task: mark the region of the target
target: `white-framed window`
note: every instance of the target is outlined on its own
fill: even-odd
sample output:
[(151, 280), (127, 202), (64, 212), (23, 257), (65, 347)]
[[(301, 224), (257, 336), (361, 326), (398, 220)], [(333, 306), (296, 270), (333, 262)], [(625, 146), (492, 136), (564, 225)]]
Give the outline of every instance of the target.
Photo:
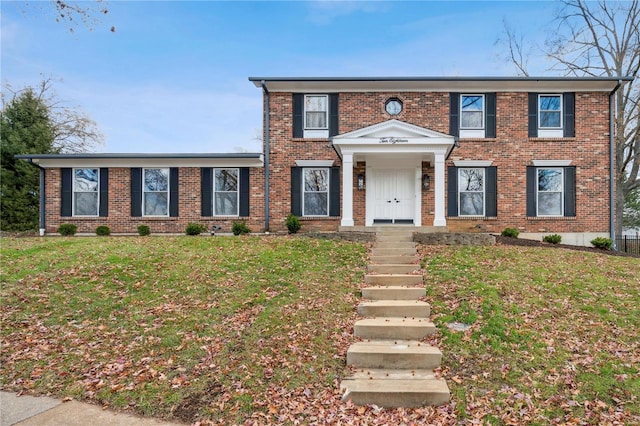
[(484, 129), (484, 115), (485, 117), (484, 108), (485, 102), (484, 95), (477, 94), (475, 95), (460, 95), (460, 129)]
[(75, 168), (73, 171), (73, 216), (99, 216), (99, 181), (99, 168)]
[(303, 216), (329, 216), (329, 190), (330, 168), (303, 168), (302, 185), (303, 185), (302, 192), (303, 196), (302, 205), (302, 212)]
[(239, 168), (215, 168), (213, 171), (213, 212), (214, 216), (239, 216)]
[(536, 184), (537, 212), (538, 216), (564, 216), (564, 168), (537, 168), (536, 172), (537, 186)]
[(304, 129), (321, 130), (328, 129), (328, 108), (329, 104), (328, 95), (305, 95), (304, 100)]
[(458, 176), (459, 216), (485, 216), (485, 168), (458, 168)]
[(142, 211), (143, 216), (169, 216), (169, 186), (170, 168), (144, 168), (142, 182), (143, 188)]
[(538, 96), (538, 121), (540, 129), (562, 129), (563, 125), (562, 120), (562, 95), (558, 94), (546, 94)]

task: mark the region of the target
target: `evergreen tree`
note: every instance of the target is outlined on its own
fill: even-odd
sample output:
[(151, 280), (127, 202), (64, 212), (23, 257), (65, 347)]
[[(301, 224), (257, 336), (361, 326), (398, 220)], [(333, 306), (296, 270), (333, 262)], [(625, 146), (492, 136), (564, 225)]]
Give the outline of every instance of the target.
[(18, 231), (38, 229), (39, 199), (39, 170), (25, 161), (16, 159), (15, 155), (21, 154), (50, 153), (56, 152), (53, 146), (54, 140), (54, 130), (49, 115), (49, 109), (43, 100), (31, 89), (26, 89), (15, 96), (8, 103), (3, 105), (0, 116), (0, 229), (7, 231)]

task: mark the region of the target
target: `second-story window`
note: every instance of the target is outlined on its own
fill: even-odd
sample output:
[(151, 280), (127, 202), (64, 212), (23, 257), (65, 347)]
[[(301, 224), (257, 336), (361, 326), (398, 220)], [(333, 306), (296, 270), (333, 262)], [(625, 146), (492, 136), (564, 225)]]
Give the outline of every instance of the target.
[(305, 129), (328, 129), (328, 95), (305, 95)]
[(461, 109), (460, 116), (460, 129), (484, 129), (484, 95), (460, 95), (460, 105)]
[(539, 127), (542, 129), (557, 129), (562, 128), (562, 99), (561, 95), (539, 95)]

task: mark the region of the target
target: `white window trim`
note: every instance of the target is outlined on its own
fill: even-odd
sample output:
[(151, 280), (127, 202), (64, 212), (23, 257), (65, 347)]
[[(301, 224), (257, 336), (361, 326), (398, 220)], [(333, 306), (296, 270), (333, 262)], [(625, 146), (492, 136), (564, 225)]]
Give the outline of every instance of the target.
[[(72, 169), (72, 217), (98, 217), (100, 214), (100, 168), (96, 167), (78, 167)], [(97, 175), (98, 179), (97, 186), (97, 198), (96, 207), (97, 207), (95, 215), (84, 215), (76, 214), (76, 200), (75, 193), (93, 193), (86, 191), (76, 191), (75, 187), (76, 181), (76, 170), (82, 170), (84, 169), (93, 169), (97, 170)]]
[[(329, 207), (331, 190), (330, 186), (331, 174), (331, 169), (324, 167), (308, 167), (302, 169), (302, 177), (301, 181), (302, 187), (301, 189), (302, 193), (301, 202), (302, 206), (302, 217), (329, 217)], [(327, 174), (327, 188), (326, 192), (327, 196), (327, 214), (323, 215), (319, 215), (315, 214), (311, 215), (307, 215), (305, 211), (305, 197), (307, 193), (323, 193), (326, 191), (305, 191), (305, 170), (325, 170)]]
[(532, 164), (535, 166), (542, 168), (549, 167), (563, 167), (570, 166), (572, 161), (573, 160), (532, 160)]
[[(536, 217), (564, 217), (564, 209), (565, 189), (565, 185), (564, 181), (565, 179), (564, 172), (565, 174), (564, 168), (560, 167), (537, 167), (535, 172), (536, 198)], [(555, 170), (560, 171), (561, 177), (561, 183), (562, 187), (560, 193), (561, 193), (560, 206), (560, 214), (552, 214), (554, 215), (546, 214), (540, 214), (539, 209), (540, 204), (539, 197), (539, 176), (538, 172), (540, 169)], [(544, 193), (555, 193), (558, 191), (541, 191)]]
[[(303, 112), (304, 126), (304, 130), (319, 131), (327, 130), (328, 132), (329, 126), (329, 111), (330, 107), (329, 102), (329, 96), (326, 94), (305, 94), (304, 97)], [(308, 97), (324, 97), (326, 100), (326, 111), (325, 109), (326, 121), (325, 119), (326, 127), (311, 127), (307, 126), (307, 111), (306, 107), (307, 103), (306, 101)]]
[[(220, 167), (213, 169), (212, 178), (212, 206), (213, 216), (218, 217), (239, 217), (240, 201), (240, 168), (232, 168)], [(237, 175), (237, 179), (236, 200), (236, 213), (231, 215), (225, 214), (226, 215), (217, 214), (216, 209), (216, 192), (225, 193), (230, 193), (235, 191), (217, 191), (215, 183), (216, 175), (216, 170), (236, 170)]]
[(296, 160), (295, 162), (298, 167), (315, 168), (321, 168), (332, 167), (334, 164), (334, 160)]
[(491, 160), (454, 160), (454, 164), (456, 167), (471, 168), (482, 168), (489, 167), (492, 165), (493, 161)]
[[(460, 114), (459, 118), (460, 122), (460, 130), (484, 130), (486, 125), (485, 120), (486, 99), (484, 94), (469, 94), (465, 93), (460, 95)], [(482, 101), (482, 109), (479, 111), (481, 112), (482, 124), (480, 127), (464, 127), (462, 124), (462, 117), (464, 112), (462, 108), (463, 108), (463, 103), (462, 99), (465, 97), (481, 97)], [(471, 112), (470, 110), (466, 112)], [(477, 112), (476, 110), (472, 112)]]
[[(171, 176), (171, 169), (164, 167), (149, 167), (142, 169), (142, 177), (141, 181), (142, 189), (142, 199), (141, 203), (142, 213), (143, 217), (168, 217), (170, 216)], [(167, 213), (164, 215), (150, 215), (146, 214), (145, 209), (145, 193), (160, 193), (163, 192), (167, 192)], [(145, 186), (145, 176), (146, 170), (150, 170), (153, 169), (160, 169), (167, 170), (168, 179), (167, 182), (167, 190), (165, 191), (145, 191), (144, 184)]]
[[(458, 217), (486, 217), (486, 168), (482, 167), (462, 167), (458, 169)], [(462, 192), (469, 193), (478, 193), (481, 191), (461, 191), (459, 184), (460, 180), (460, 174), (463, 169), (473, 169), (482, 169), (482, 175), (483, 188), (482, 192), (483, 196), (483, 207), (481, 215), (469, 215), (461, 213), (461, 196)]]
[[(563, 105), (563, 95), (556, 93), (549, 94), (543, 93), (545, 94), (539, 94), (537, 99), (538, 105), (538, 109), (537, 114), (539, 137), (541, 131), (552, 131), (556, 132), (564, 129), (563, 114), (564, 116)], [(560, 110), (543, 110), (553, 112), (558, 111), (560, 116), (559, 119), (560, 123), (559, 127), (543, 127), (541, 124), (541, 115), (542, 111), (541, 106), (541, 97), (560, 97)]]

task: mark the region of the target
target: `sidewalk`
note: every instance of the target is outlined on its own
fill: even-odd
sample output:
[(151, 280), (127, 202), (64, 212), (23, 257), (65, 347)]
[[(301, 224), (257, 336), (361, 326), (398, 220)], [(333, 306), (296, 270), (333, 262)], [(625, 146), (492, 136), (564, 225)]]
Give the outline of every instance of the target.
[(128, 414), (111, 412), (94, 405), (72, 401), (63, 403), (59, 400), (46, 397), (18, 396), (10, 392), (0, 392), (0, 426), (9, 426), (13, 425), (26, 426), (83, 426), (87, 425), (108, 426), (183, 426), (183, 423), (172, 423), (149, 418), (144, 418)]

